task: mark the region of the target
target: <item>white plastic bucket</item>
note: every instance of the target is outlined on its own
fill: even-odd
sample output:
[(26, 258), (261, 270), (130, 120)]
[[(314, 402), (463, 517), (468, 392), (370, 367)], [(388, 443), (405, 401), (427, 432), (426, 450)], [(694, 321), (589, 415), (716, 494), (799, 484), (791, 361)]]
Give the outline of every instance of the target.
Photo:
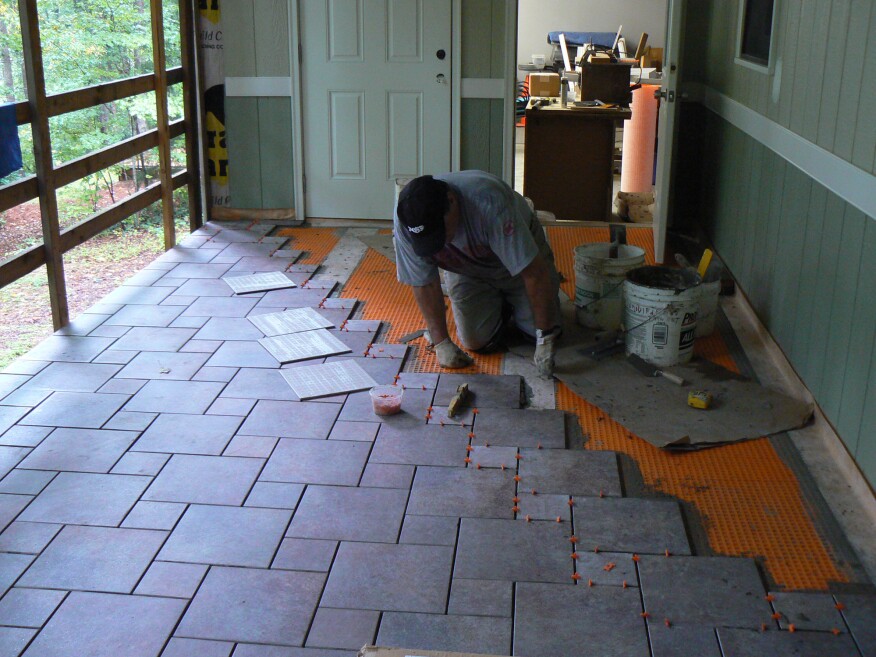
[(626, 353), (637, 355), (655, 366), (670, 366), (689, 361), (693, 353), (700, 293), (700, 278), (696, 273), (688, 270), (648, 266), (631, 270), (624, 284), (624, 321)]
[(698, 287), (699, 291), (699, 297), (697, 323), (695, 337), (703, 337), (711, 335), (715, 329), (715, 324), (718, 306), (721, 283), (720, 279), (715, 281), (701, 283)]
[(594, 329), (613, 330), (620, 328), (623, 314), (623, 285), (628, 272), (643, 264), (645, 256), (644, 250), (638, 247), (627, 245), (619, 245), (617, 258), (609, 258), (610, 243), (594, 243), (579, 246), (574, 249), (575, 263), (575, 304), (578, 323)]

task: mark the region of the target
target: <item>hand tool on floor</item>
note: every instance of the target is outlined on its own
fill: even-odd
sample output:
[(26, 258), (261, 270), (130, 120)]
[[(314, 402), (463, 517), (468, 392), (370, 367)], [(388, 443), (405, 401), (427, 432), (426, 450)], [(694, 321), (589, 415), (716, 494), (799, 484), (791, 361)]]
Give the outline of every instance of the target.
[(467, 401), (470, 395), (469, 387), (467, 383), (458, 386), (455, 394), (448, 405), (447, 412), (447, 418), (453, 418), (460, 409), (463, 404)]
[(611, 331), (603, 333), (597, 334), (595, 343), (589, 346), (578, 349), (578, 352), (595, 360), (600, 361), (622, 351), (625, 347), (623, 335), (623, 331)]
[(649, 377), (656, 377), (661, 376), (681, 387), (685, 382), (683, 378), (671, 373), (665, 372), (659, 368), (653, 365), (648, 363), (640, 357), (634, 354), (629, 354), (627, 358), (630, 363), (639, 371)]
[(419, 329), (413, 332), (403, 335), (399, 340), (400, 343), (408, 343), (424, 335), (427, 329)]
[(688, 398), (687, 402), (689, 406), (698, 409), (708, 409), (711, 405), (713, 398), (710, 392), (702, 390), (697, 390), (688, 392)]

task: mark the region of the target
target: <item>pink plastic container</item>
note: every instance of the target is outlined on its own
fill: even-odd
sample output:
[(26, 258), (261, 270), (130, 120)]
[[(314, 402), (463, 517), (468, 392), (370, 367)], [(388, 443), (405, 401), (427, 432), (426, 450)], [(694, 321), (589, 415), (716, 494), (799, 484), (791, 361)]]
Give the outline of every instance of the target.
[(400, 386), (384, 385), (374, 387), (370, 390), (370, 394), (374, 413), (379, 416), (387, 416), (396, 414), (400, 412), (403, 394), (403, 390)]

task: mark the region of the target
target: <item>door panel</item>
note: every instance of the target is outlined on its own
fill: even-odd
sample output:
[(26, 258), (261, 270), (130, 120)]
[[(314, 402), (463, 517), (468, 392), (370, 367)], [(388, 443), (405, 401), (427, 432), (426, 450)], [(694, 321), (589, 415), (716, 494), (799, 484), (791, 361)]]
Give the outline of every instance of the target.
[[(302, 54), (302, 93), (304, 170), (306, 178), (305, 209), (309, 217), (365, 218), (391, 218), (396, 178), (448, 171), (451, 163), (450, 100), (451, 0), (299, 0)], [(439, 49), (448, 54), (443, 60), (438, 58)]]

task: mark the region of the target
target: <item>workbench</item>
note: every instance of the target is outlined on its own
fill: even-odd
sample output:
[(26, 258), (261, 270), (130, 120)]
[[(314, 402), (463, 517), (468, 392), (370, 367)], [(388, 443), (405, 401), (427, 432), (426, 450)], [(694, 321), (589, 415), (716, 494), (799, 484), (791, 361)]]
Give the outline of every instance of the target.
[(612, 168), (616, 126), (618, 122), (630, 119), (632, 115), (630, 108), (614, 107), (563, 107), (558, 103), (537, 107), (537, 100), (532, 100), (526, 110), (524, 161), (524, 194), (534, 202), (536, 209), (553, 212), (559, 220), (608, 221), (611, 217), (613, 178)]

